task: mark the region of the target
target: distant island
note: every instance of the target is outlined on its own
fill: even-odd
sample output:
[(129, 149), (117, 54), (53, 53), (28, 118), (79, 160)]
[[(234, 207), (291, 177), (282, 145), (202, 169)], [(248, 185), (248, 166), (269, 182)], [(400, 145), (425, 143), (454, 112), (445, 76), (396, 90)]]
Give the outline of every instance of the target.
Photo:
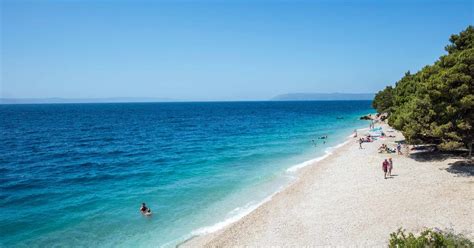
[(322, 100), (373, 100), (375, 93), (290, 93), (288, 94), (283, 94), (272, 98), (271, 100), (276, 101), (299, 101)]

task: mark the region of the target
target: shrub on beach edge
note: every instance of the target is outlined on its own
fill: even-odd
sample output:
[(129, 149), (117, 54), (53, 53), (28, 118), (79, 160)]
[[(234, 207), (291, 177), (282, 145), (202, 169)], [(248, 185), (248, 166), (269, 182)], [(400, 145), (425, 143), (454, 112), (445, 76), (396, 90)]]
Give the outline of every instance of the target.
[(445, 231), (434, 229), (427, 229), (421, 232), (419, 236), (415, 236), (412, 232), (407, 234), (401, 227), (397, 231), (390, 234), (389, 247), (392, 248), (406, 247), (415, 248), (420, 248), (431, 247), (435, 248), (442, 247), (474, 247), (474, 243), (465, 237), (461, 234), (456, 234), (450, 231)]

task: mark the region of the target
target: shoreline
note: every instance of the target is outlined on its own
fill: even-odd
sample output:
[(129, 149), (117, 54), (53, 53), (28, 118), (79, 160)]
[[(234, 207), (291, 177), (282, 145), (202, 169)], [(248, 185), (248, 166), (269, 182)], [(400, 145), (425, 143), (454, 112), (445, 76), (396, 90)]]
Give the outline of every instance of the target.
[[(245, 211), (245, 212), (216, 223), (214, 225), (202, 227), (192, 232), (190, 237), (178, 243), (175, 247), (188, 247), (188, 245), (194, 246), (193, 242), (197, 239), (199, 240), (205, 237), (212, 236), (220, 232), (230, 226), (240, 221), (247, 216), (269, 202), (277, 195), (286, 190), (301, 179), (301, 174), (304, 169), (313, 166), (315, 166), (319, 163), (335, 155), (337, 151), (348, 145), (353, 139), (353, 134), (345, 137), (342, 142), (330, 147), (325, 148), (323, 155), (317, 157), (292, 166), (286, 169), (285, 173), (291, 174), (295, 176), (295, 180), (292, 181), (286, 185), (282, 185), (279, 189), (256, 204), (250, 207), (250, 211)], [(197, 232), (202, 229), (210, 229), (216, 225), (220, 227), (215, 230), (207, 232), (205, 231), (201, 233), (197, 234), (192, 234)], [(358, 133), (360, 132), (369, 130), (369, 128), (360, 128), (356, 129)], [(226, 223), (222, 225), (221, 223)]]
[[(473, 179), (468, 177), (457, 178), (448, 173), (445, 168), (451, 161), (419, 162), (403, 155), (390, 154), (395, 160), (394, 170), (404, 174), (415, 168), (402, 168), (401, 161), (414, 166), (418, 163), (433, 176), (449, 179), (449, 184), (443, 183), (451, 191), (457, 192), (454, 197), (441, 192), (449, 203), (437, 204), (436, 198), (431, 198), (429, 194), (438, 194), (436, 190), (443, 191), (443, 187), (432, 187), (436, 180), (425, 185), (412, 175), (397, 175), (390, 179), (384, 181), (378, 160), (384, 156), (375, 151), (382, 142), (392, 142), (404, 138), (395, 130), (389, 134), (395, 134), (396, 138), (387, 138), (363, 144), (364, 149), (358, 151), (358, 145), (352, 135), (334, 149), (326, 152), (322, 159), (315, 158), (294, 169), (297, 175), (295, 180), (236, 221), (214, 232), (198, 236), (194, 236), (176, 246), (183, 247), (251, 246), (312, 245), (362, 245), (379, 246), (387, 244), (390, 233), (401, 227), (417, 233), (424, 226), (434, 228), (449, 228), (465, 234), (468, 238), (473, 238), (472, 228), (474, 217), (469, 207), (474, 203), (474, 198), (462, 199), (458, 192), (464, 190), (473, 190)], [(410, 195), (402, 197), (406, 202), (420, 194), (425, 202), (419, 200), (405, 206), (398, 201), (396, 197), (387, 197), (384, 192), (386, 186), (380, 183), (390, 184), (396, 194), (402, 193)], [(430, 207), (426, 200), (434, 206), (428, 214), (417, 214), (417, 212)], [(380, 209), (387, 208), (387, 215), (393, 217), (389, 220), (384, 220), (384, 214), (380, 214)], [(410, 220), (405, 216), (400, 216), (397, 211), (405, 214), (409, 213), (414, 220)], [(400, 179), (410, 186), (393, 184)], [(449, 217), (442, 216), (441, 211), (449, 211)], [(353, 177), (357, 175), (361, 178), (367, 177), (361, 182)], [(392, 128), (385, 124), (379, 125), (387, 130)], [(350, 173), (344, 169), (343, 165), (350, 166)], [(362, 172), (353, 167), (366, 168)], [(359, 134), (369, 129), (358, 129)], [(428, 187), (429, 195), (422, 190)], [(287, 168), (287, 172), (294, 173), (291, 168)], [(361, 154), (369, 157), (367, 162)], [(384, 201), (391, 202), (386, 207)], [(370, 170), (363, 166), (369, 164)], [(434, 170), (433, 165), (441, 170)], [(354, 204), (360, 207), (354, 209)], [(375, 238), (374, 232), (378, 234)], [(313, 231), (307, 234), (308, 230)]]
[[(266, 203), (272, 200), (273, 197), (290, 187), (300, 179), (300, 174), (303, 169), (307, 167), (315, 165), (333, 155), (336, 151), (349, 143), (353, 137), (353, 134), (345, 137), (342, 142), (330, 147), (325, 148), (323, 155), (317, 157), (292, 166), (286, 169), (285, 173), (293, 175), (295, 179), (287, 184), (282, 186), (274, 192), (257, 203), (249, 207), (249, 210), (244, 212), (228, 218), (214, 224), (210, 226), (205, 226), (197, 229), (192, 232), (190, 237), (178, 243), (175, 247), (186, 247), (188, 242), (194, 239), (199, 238), (205, 236), (212, 235), (219, 232), (229, 226), (239, 221), (243, 218), (250, 214)], [(204, 229), (214, 229), (213, 226), (220, 226), (214, 230), (210, 231), (198, 231)], [(369, 128), (360, 128), (355, 130), (359, 132), (366, 130)]]

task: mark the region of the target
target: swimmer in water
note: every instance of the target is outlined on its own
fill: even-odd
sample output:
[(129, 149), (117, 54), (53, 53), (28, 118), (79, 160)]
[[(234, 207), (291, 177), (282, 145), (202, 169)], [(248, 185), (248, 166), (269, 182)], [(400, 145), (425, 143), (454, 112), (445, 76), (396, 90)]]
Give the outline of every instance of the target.
[(151, 215), (151, 209), (147, 207), (145, 203), (142, 203), (140, 210), (141, 213), (148, 216)]

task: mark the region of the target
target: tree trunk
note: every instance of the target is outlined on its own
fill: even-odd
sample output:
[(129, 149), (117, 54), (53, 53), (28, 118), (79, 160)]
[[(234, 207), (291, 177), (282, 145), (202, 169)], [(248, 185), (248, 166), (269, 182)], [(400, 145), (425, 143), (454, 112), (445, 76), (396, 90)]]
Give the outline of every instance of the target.
[(469, 156), (468, 157), (470, 161), (472, 158), (472, 147), (473, 143), (472, 141), (469, 145)]

